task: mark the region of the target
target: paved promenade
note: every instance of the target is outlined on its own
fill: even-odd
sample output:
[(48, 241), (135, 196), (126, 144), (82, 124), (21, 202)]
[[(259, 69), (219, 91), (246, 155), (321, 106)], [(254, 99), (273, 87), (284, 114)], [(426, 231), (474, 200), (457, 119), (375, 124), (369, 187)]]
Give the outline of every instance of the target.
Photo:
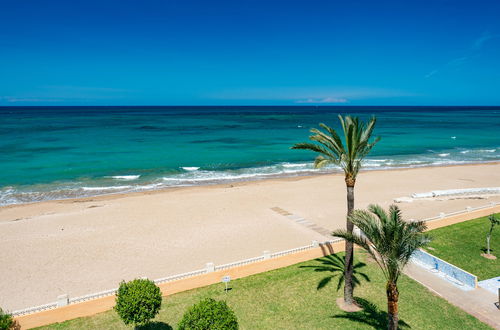
[(457, 287), (443, 278), (437, 276), (424, 268), (414, 264), (409, 264), (405, 270), (405, 274), (422, 284), (435, 293), (461, 309), (474, 316), (483, 322), (488, 324), (496, 329), (500, 329), (500, 311), (495, 303), (498, 303), (498, 296), (485, 289), (479, 287), (470, 291), (465, 291)]

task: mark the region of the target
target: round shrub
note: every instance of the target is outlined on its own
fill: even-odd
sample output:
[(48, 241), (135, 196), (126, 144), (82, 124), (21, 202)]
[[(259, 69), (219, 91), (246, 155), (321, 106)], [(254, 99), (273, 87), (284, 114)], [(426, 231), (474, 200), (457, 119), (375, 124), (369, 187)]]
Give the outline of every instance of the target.
[(129, 282), (121, 282), (116, 297), (116, 304), (114, 308), (125, 324), (143, 325), (147, 323), (156, 316), (161, 306), (162, 299), (161, 292), (158, 286), (155, 285), (154, 282), (147, 279), (136, 279)]
[(207, 298), (190, 307), (183, 316), (178, 326), (179, 330), (234, 330), (238, 329), (238, 324), (237, 319), (234, 313), (225, 301), (217, 301), (211, 298)]
[(6, 330), (11, 329), (14, 325), (14, 321), (11, 315), (7, 313), (5, 313), (0, 307), (0, 330)]

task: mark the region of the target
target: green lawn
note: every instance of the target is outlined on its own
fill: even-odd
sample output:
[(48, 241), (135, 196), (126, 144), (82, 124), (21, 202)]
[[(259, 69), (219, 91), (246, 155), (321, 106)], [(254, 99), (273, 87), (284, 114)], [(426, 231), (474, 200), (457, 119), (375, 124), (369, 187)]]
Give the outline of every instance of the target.
[[(499, 258), (495, 260), (486, 259), (480, 255), (485, 252), (486, 246), (486, 235), (489, 229), (490, 223), (487, 217), (480, 218), (429, 231), (433, 239), (427, 251), (432, 254), (473, 274), (478, 276), (478, 280), (483, 280), (495, 277), (500, 275), (500, 226), (494, 228), (490, 243), (491, 253)], [(500, 213), (495, 215), (500, 218)]]
[[(345, 313), (336, 306), (335, 299), (342, 296), (342, 290), (336, 292), (336, 283), (331, 283), (320, 290), (316, 289), (319, 281), (328, 275), (303, 266), (320, 265), (317, 259), (307, 262), (233, 281), (230, 284), (231, 290), (226, 294), (222, 283), (165, 297), (162, 308), (153, 325), (148, 329), (168, 329), (175, 328), (186, 309), (191, 305), (206, 297), (227, 301), (228, 305), (233, 308), (238, 318), (241, 329), (372, 329), (386, 328), (386, 309), (385, 282), (381, 273), (375, 263), (367, 261), (367, 266), (360, 269), (371, 279), (369, 283), (363, 281), (361, 286), (355, 290), (355, 295), (365, 307), (364, 311), (353, 313)], [(413, 329), (491, 329), (473, 317), (440, 298), (406, 276), (402, 276), (399, 282), (400, 293), (400, 319)], [(90, 317), (77, 319), (46, 327), (42, 329), (132, 329), (124, 326), (113, 310)], [(365, 261), (365, 256), (358, 252), (357, 260)]]

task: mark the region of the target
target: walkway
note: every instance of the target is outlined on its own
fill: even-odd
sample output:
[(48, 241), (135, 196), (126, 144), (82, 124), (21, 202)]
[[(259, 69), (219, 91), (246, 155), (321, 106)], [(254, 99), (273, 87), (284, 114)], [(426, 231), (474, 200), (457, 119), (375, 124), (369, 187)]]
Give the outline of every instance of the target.
[(426, 269), (411, 263), (405, 269), (405, 274), (425, 286), (430, 290), (463, 310), (496, 329), (500, 329), (500, 311), (495, 303), (498, 303), (498, 296), (480, 287), (470, 291), (465, 291), (459, 288), (442, 278), (437, 276)]
[(288, 219), (308, 228), (324, 236), (328, 239), (332, 239), (331, 230), (329, 230), (301, 217), (297, 215), (291, 213), (279, 207), (274, 207), (270, 209), (275, 212), (288, 218)]

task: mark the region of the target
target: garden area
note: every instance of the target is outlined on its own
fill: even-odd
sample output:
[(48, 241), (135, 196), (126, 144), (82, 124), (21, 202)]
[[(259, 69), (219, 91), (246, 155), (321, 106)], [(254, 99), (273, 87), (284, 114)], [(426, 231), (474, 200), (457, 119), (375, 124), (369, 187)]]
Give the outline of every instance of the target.
[[(432, 237), (432, 240), (424, 250), (426, 250), (433, 255), (440, 258), (477, 276), (479, 281), (495, 277), (500, 276), (500, 226), (496, 226), (492, 233), (490, 241), (490, 254), (496, 255), (497, 259), (488, 259), (481, 255), (486, 253), (487, 246), (486, 239), (488, 233), (491, 227), (491, 223), (488, 216), (479, 218), (432, 230), (428, 232)], [(500, 213), (493, 215), (500, 220)]]
[[(356, 254), (356, 277), (360, 282), (354, 292), (357, 301), (363, 307), (363, 311), (348, 313), (340, 310), (335, 301), (344, 295), (342, 290), (337, 291), (338, 278), (341, 274), (343, 268), (341, 255), (335, 255), (240, 279), (231, 281), (229, 286), (230, 290), (225, 292), (223, 283), (217, 284), (164, 297), (160, 312), (153, 321), (139, 329), (178, 329), (180, 321), (188, 308), (206, 298), (224, 301), (233, 310), (238, 322), (240, 329), (370, 329), (387, 328), (387, 300), (385, 290), (386, 281), (376, 263), (367, 257), (366, 253), (359, 250)], [(400, 327), (418, 329), (468, 328), (473, 329), (490, 329), (487, 325), (435, 295), (416, 282), (403, 275), (399, 282), (400, 295), (399, 299)], [(38, 329), (131, 329), (133, 326), (126, 326), (115, 311), (110, 311), (93, 316), (76, 319)], [(331, 281), (324, 279), (334, 275)]]

